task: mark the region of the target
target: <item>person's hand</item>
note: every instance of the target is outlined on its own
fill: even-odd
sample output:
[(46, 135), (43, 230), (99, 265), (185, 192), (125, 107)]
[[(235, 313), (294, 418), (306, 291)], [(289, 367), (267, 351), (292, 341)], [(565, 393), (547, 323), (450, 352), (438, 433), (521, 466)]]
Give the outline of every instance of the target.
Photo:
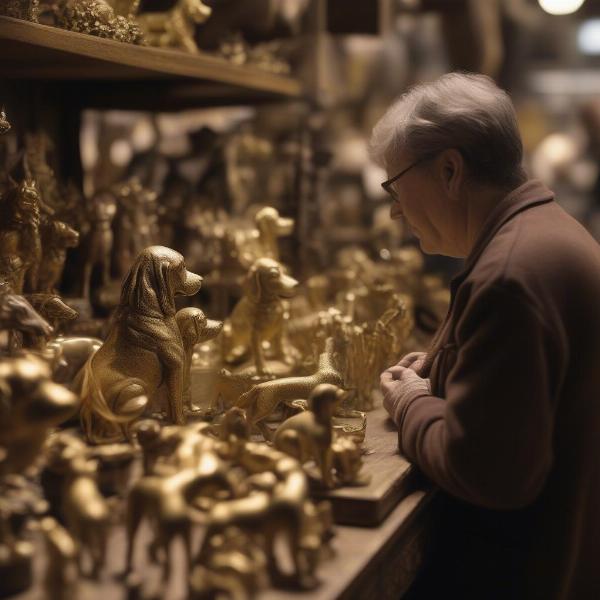
[(399, 425), (404, 411), (413, 400), (421, 396), (426, 396), (431, 394), (429, 379), (422, 378), (410, 367), (405, 367), (400, 365), (396, 365), (388, 369), (381, 374), (380, 381), (380, 385), (383, 396), (383, 404), (392, 419)]
[(426, 357), (426, 352), (411, 352), (403, 357), (397, 364), (396, 366), (407, 367), (418, 373), (422, 367), (425, 361)]

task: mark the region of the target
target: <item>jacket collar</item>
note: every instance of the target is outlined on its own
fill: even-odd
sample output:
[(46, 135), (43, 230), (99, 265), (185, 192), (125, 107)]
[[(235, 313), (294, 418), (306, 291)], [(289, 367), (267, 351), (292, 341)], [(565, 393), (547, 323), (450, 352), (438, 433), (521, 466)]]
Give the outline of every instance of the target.
[(508, 221), (521, 212), (538, 205), (550, 202), (554, 199), (554, 193), (538, 180), (533, 179), (526, 182), (512, 191), (500, 201), (496, 207), (492, 210), (485, 222), (471, 252), (466, 259), (464, 268), (457, 276), (452, 279), (451, 286), (453, 292), (471, 271), (484, 250), (496, 234)]

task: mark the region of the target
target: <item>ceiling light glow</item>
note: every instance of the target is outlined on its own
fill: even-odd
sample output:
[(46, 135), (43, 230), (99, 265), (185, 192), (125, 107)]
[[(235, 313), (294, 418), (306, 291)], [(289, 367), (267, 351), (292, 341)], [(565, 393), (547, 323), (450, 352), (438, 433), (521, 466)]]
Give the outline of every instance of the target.
[(583, 54), (590, 55), (600, 55), (600, 19), (596, 18), (597, 19), (590, 19), (582, 23), (578, 31), (577, 37), (577, 41), (579, 49)]
[(538, 0), (539, 4), (543, 10), (552, 15), (565, 15), (574, 13), (582, 6), (585, 0)]

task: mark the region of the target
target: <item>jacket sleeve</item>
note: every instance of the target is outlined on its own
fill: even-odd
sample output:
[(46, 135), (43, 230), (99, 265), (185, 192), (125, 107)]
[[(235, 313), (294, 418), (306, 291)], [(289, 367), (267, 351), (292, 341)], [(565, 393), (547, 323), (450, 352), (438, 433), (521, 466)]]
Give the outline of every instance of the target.
[(432, 481), (451, 494), (476, 505), (498, 509), (520, 508), (530, 504), (539, 494), (552, 463), (552, 446), (555, 406), (561, 371), (557, 348), (548, 329), (525, 294), (514, 286), (496, 284), (472, 296), (456, 326), (457, 359), (445, 382), (445, 399), (429, 396), (416, 398), (403, 411), (399, 421), (401, 451), (408, 459), (417, 464)]

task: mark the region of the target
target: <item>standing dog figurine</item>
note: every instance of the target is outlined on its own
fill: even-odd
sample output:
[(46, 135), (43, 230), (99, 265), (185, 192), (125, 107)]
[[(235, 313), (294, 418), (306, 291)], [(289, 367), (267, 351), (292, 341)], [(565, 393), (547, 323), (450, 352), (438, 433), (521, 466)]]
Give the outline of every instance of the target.
[(255, 262), (250, 269), (246, 280), (244, 296), (235, 307), (228, 322), (224, 326), (224, 339), (225, 361), (231, 364), (243, 361), (251, 350), (257, 374), (262, 375), (266, 373), (262, 344), (266, 341), (272, 343), (274, 356), (281, 359), (285, 358), (282, 340), (284, 311), (281, 299), (294, 297), (298, 286), (298, 281), (286, 275), (278, 262), (269, 258), (261, 258)]
[(165, 12), (154, 12), (138, 15), (136, 19), (144, 32), (146, 41), (152, 46), (182, 48), (191, 53), (197, 54), (199, 50), (194, 39), (196, 25), (205, 22), (211, 14), (212, 10), (200, 0), (178, 0), (172, 9)]
[(82, 400), (81, 419), (83, 428), (89, 440), (96, 443), (117, 441), (129, 436), (129, 425), (144, 412), (149, 400), (164, 380), (168, 393), (168, 416), (176, 425), (184, 422), (182, 394), (183, 390), (185, 354), (182, 339), (175, 317), (175, 295), (193, 295), (200, 289), (202, 277), (186, 270), (183, 257), (178, 253), (163, 246), (151, 246), (142, 251), (129, 271), (122, 288), (121, 299), (105, 343), (87, 362), (79, 376)]

